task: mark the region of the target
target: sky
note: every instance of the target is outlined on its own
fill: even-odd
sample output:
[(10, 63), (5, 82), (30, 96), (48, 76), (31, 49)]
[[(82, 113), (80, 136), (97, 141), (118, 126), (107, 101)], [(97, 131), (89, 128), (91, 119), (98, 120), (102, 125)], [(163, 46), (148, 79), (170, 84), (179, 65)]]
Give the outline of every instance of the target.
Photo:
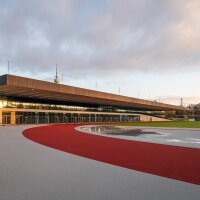
[(8, 73), (7, 67), (8, 59), (10, 63), (10, 73), (16, 75), (49, 81), (54, 81), (56, 63), (58, 64), (60, 77), (63, 73), (63, 83), (69, 85), (129, 96), (159, 101), (179, 105), (182, 96), (184, 105), (192, 103), (200, 103), (200, 11), (200, 0), (194, 0), (75, 0), (0, 0), (0, 74)]

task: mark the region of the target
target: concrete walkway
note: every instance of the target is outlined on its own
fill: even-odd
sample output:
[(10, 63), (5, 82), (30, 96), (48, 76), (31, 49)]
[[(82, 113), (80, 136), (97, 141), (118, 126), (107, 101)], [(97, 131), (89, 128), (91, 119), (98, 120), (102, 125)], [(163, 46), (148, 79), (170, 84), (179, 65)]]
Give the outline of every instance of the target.
[(157, 200), (195, 200), (199, 199), (200, 190), (200, 186), (173, 180), (139, 172), (111, 165), (88, 159), (70, 154), (46, 147), (28, 140), (22, 135), (22, 131), (29, 126), (13, 126), (8, 127), (0, 127), (0, 200), (56, 200), (116, 200), (144, 200), (148, 199)]

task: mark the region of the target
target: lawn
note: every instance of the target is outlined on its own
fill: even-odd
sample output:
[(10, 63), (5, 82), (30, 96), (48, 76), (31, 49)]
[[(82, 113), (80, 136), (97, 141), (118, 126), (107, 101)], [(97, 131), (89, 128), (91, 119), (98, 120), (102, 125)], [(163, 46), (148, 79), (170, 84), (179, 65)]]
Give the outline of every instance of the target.
[(139, 126), (156, 127), (170, 127), (187, 128), (200, 128), (200, 121), (193, 122), (189, 122), (181, 121), (176, 122), (172, 121), (174, 122), (141, 122), (129, 123), (119, 124), (115, 124), (113, 125), (128, 126)]

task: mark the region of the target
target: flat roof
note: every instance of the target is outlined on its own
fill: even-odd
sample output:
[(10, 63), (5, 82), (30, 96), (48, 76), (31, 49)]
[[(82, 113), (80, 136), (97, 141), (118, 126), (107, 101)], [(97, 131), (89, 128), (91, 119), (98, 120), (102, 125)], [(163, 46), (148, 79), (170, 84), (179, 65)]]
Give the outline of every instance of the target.
[(63, 102), (93, 104), (108, 105), (128, 108), (133, 109), (165, 111), (188, 110), (187, 108), (181, 106), (177, 106), (158, 102), (141, 99), (119, 95), (103, 92), (76, 87), (49, 82), (22, 77), (7, 74), (0, 76), (0, 96), (16, 97), (20, 97), (32, 99), (48, 100), (61, 101)]

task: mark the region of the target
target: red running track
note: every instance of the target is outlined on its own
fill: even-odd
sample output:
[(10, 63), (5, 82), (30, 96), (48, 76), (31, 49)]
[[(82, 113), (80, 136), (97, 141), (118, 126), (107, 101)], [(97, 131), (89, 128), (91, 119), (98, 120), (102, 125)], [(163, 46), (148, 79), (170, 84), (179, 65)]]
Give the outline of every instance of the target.
[(157, 144), (127, 140), (114, 138), (95, 135), (80, 132), (74, 129), (78, 125), (56, 125), (31, 128), (24, 131), (23, 135), (27, 138), (40, 144), (59, 150), (84, 157), (103, 162), (122, 167), (156, 175), (169, 178), (200, 185), (200, 149)]

